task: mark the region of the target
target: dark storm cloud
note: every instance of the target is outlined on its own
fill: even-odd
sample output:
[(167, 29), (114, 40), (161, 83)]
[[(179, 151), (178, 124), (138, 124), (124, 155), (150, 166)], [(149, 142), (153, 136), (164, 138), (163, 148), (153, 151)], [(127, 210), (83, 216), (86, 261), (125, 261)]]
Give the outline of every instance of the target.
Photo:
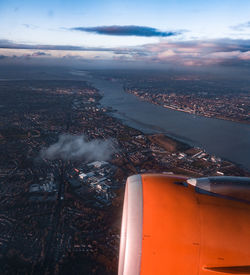
[(163, 37), (174, 36), (179, 34), (182, 32), (170, 31), (161, 31), (157, 29), (149, 27), (143, 26), (136, 26), (132, 25), (128, 26), (119, 26), (116, 25), (112, 26), (107, 26), (87, 27), (79, 27), (71, 28), (71, 30), (87, 32), (105, 35), (120, 36), (130, 36), (151, 37)]

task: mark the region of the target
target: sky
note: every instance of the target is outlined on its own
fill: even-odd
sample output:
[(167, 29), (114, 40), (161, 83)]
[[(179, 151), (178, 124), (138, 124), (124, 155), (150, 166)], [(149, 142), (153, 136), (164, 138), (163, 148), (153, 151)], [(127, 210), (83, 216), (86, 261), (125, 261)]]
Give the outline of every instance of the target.
[(10, 63), (29, 62), (48, 62), (58, 60), (64, 60), (64, 62), (106, 61), (115, 62), (139, 62), (161, 64), (175, 64), (185, 66), (208, 66), (216, 64), (249, 66), (250, 58), (250, 0), (244, 0), (159, 0), (129, 0), (125, 1), (115, 0), (42, 0), (0, 0), (0, 62)]

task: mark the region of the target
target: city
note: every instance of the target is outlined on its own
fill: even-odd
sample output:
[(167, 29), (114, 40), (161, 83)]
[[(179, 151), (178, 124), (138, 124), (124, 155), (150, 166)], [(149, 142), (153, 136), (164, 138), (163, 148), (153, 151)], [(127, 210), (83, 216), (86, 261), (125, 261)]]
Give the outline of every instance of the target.
[[(127, 177), (134, 174), (155, 172), (180, 174), (196, 177), (218, 175), (250, 176), (250, 173), (230, 162), (209, 154), (202, 148), (194, 147), (161, 134), (145, 134), (138, 130), (127, 126), (112, 115), (114, 111), (101, 106), (99, 102), (101, 98), (100, 93), (86, 82), (73, 80), (52, 80), (48, 81), (36, 80), (1, 81), (1, 120), (0, 143), (2, 155), (0, 166), (1, 192), (0, 196), (1, 218), (0, 249), (1, 273), (22, 272), (30, 274), (68, 274), (69, 270), (77, 275), (79, 269), (86, 270), (87, 274), (117, 274), (120, 228), (124, 186)], [(58, 138), (65, 133), (71, 137), (85, 138), (88, 146), (92, 140), (110, 140), (110, 149), (113, 155), (104, 160), (92, 159), (86, 154), (80, 158), (49, 157), (42, 152), (54, 144), (58, 144)]]
[[(199, 72), (171, 71), (166, 73), (159, 71), (143, 71), (139, 72), (135, 70), (123, 72), (115, 71), (109, 72), (114, 80), (120, 80), (123, 84), (125, 91), (134, 95), (143, 100), (163, 107), (196, 115), (215, 118), (249, 124), (250, 110), (249, 82), (246, 80), (240, 81), (232, 77), (230, 82), (223, 76), (216, 76), (216, 74), (206, 74)], [(103, 72), (99, 74), (108, 77), (107, 73)]]

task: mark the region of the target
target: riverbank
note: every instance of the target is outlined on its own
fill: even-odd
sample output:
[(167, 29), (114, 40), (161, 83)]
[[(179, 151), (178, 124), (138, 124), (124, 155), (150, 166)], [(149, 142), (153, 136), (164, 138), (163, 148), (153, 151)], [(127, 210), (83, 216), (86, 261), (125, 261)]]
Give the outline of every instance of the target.
[(156, 134), (163, 133), (171, 137), (185, 142), (195, 147), (199, 147), (203, 148), (212, 155), (219, 156), (232, 162), (237, 163), (246, 169), (250, 169), (250, 160), (248, 152), (250, 151), (250, 127), (247, 125), (218, 119), (196, 116), (186, 113), (168, 109), (141, 100), (137, 97), (131, 94), (124, 92), (123, 85), (118, 81), (110, 81), (91, 75), (83, 78), (90, 82), (102, 94), (102, 98), (100, 102), (101, 106), (118, 111), (113, 114), (114, 117), (122, 120), (127, 125), (141, 131), (146, 134)]
[[(151, 142), (159, 146), (165, 150), (167, 154), (172, 155), (175, 166), (171, 172), (179, 174), (190, 175), (195, 177), (210, 176), (222, 176), (226, 175), (239, 176), (250, 176), (250, 172), (236, 164), (229, 161), (207, 153), (204, 149), (197, 147), (193, 147), (183, 142), (165, 135), (163, 134), (157, 134), (153, 135), (149, 135), (148, 137)], [(160, 160), (163, 152), (161, 152), (157, 158)]]
[[(227, 121), (244, 124), (246, 125), (250, 125), (250, 121), (248, 120), (244, 120), (239, 118), (235, 118), (224, 116), (220, 114), (215, 113), (201, 112), (202, 111), (197, 112), (195, 109), (187, 108), (183, 108), (180, 106), (166, 104), (163, 99), (159, 101), (158, 98), (156, 101), (155, 98), (150, 98), (150, 94), (146, 93), (145, 95), (143, 94), (139, 94), (138, 91), (135, 91), (124, 88), (124, 91), (135, 96), (140, 100), (146, 102), (159, 106), (169, 109), (174, 110), (179, 112), (183, 112), (188, 114), (203, 117), (217, 119)], [(157, 94), (156, 97), (157, 99)]]

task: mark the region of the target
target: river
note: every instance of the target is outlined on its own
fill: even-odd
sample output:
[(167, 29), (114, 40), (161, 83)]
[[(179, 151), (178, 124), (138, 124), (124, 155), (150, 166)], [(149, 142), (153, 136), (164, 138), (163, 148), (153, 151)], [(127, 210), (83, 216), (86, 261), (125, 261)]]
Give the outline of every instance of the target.
[(84, 78), (100, 91), (103, 97), (100, 102), (103, 106), (112, 108), (117, 111), (112, 115), (120, 119), (126, 124), (139, 130), (145, 133), (164, 133), (175, 138), (183, 141), (193, 146), (204, 148), (207, 152), (239, 164), (250, 171), (250, 126), (244, 124), (223, 120), (198, 116), (161, 107), (141, 100), (135, 96), (124, 92), (122, 84), (117, 81), (105, 80), (88, 75), (84, 75)]

